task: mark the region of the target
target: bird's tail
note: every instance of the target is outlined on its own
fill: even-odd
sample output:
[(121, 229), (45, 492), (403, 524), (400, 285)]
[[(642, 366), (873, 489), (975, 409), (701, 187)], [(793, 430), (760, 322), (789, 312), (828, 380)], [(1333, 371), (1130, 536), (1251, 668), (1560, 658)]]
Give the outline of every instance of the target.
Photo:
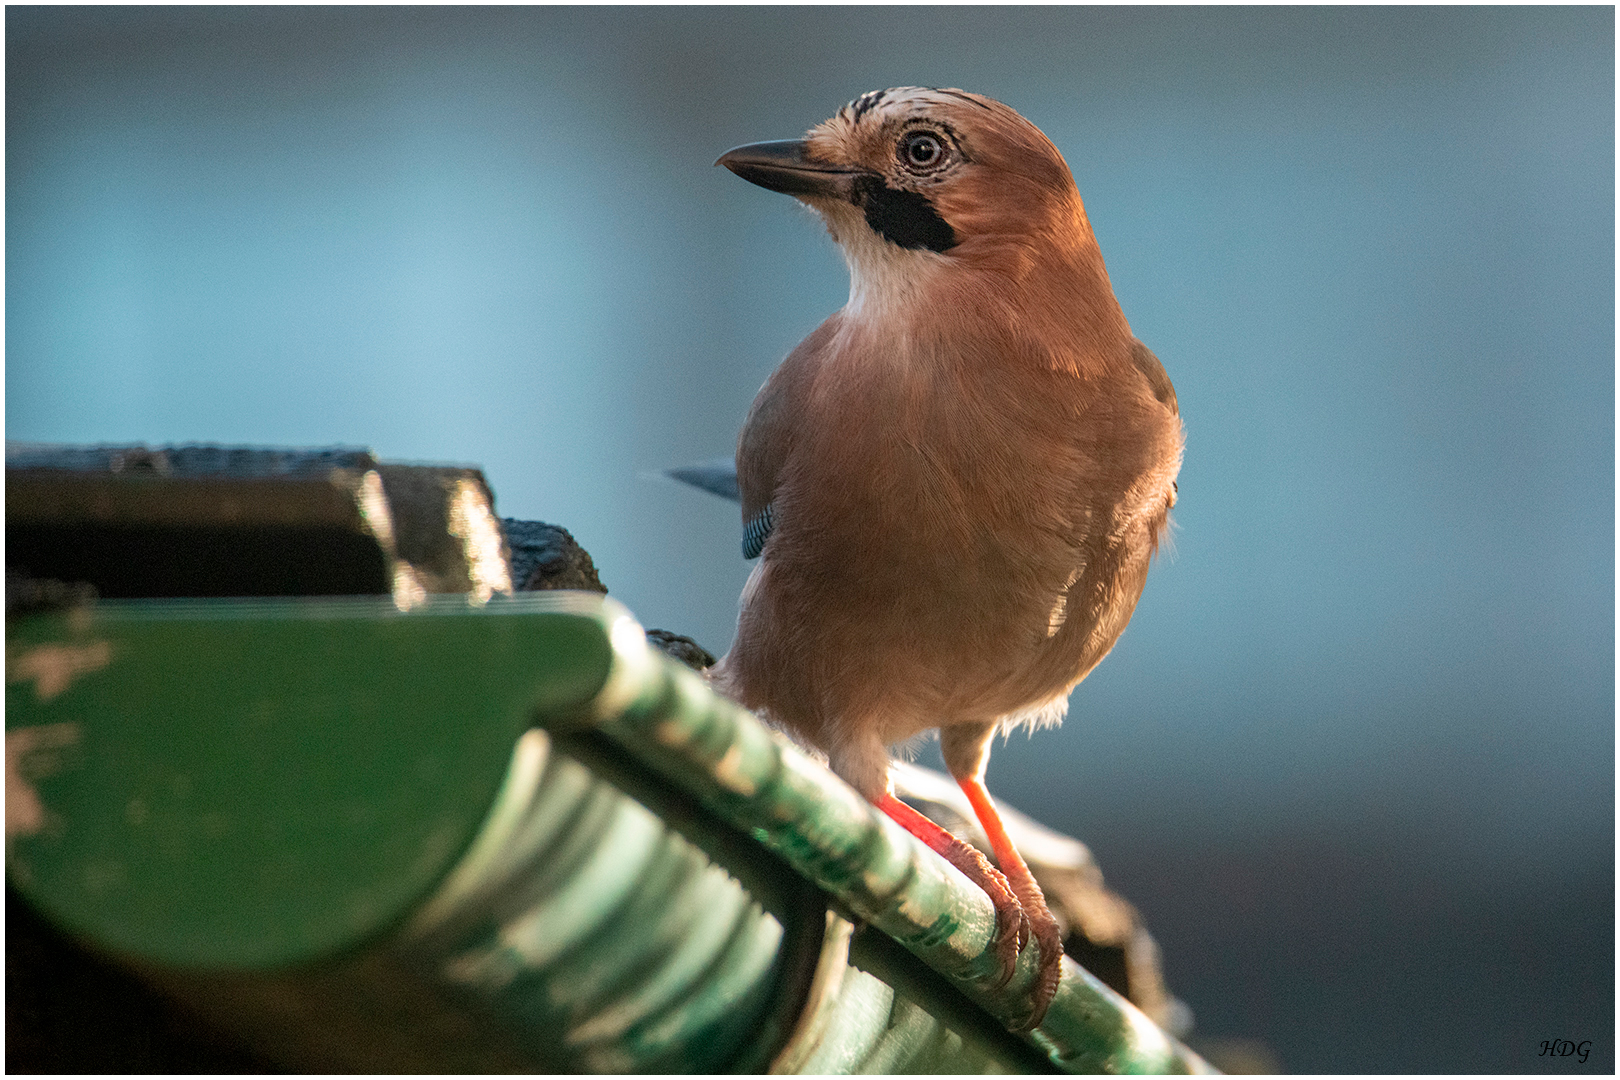
[(727, 457), (712, 459), (702, 463), (665, 470), (664, 475), (732, 501), (740, 501), (735, 459)]

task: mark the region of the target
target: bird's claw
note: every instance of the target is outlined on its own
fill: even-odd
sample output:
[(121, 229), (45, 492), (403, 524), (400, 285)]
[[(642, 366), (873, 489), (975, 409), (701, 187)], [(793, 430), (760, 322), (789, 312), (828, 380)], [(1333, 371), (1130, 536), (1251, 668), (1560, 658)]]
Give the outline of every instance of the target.
[(1030, 927), (1024, 908), (1008, 878), (979, 851), (966, 843), (959, 842), (945, 856), (986, 893), (993, 906), (996, 922), (992, 946), (997, 962), (997, 969), (992, 986), (998, 990), (1010, 981), (1016, 969), (1017, 958), (1029, 939)]
[(1030, 934), (1038, 949), (1038, 965), (1034, 984), (1031, 989), (1032, 1009), (1026, 1017), (1008, 1027), (1014, 1033), (1024, 1033), (1033, 1030), (1042, 1022), (1058, 988), (1061, 977), (1063, 951), (1060, 927), (1037, 888), (1033, 891), (1018, 889), (1021, 912), (1030, 928)]
[(985, 888), (996, 911), (997, 927), (993, 947), (998, 963), (998, 971), (992, 985), (998, 990), (1006, 986), (1016, 970), (1018, 957), (1032, 941), (1038, 950), (1036, 978), (1031, 989), (1032, 1009), (1023, 1019), (1009, 1023), (1009, 1030), (1019, 1034), (1031, 1031), (1041, 1023), (1056, 993), (1061, 977), (1063, 951), (1060, 926), (1040, 895), (1019, 896), (1003, 874), (993, 867), (987, 867), (989, 882), (1004, 889)]
[(985, 893), (992, 904), (996, 922), (991, 948), (997, 965), (989, 988), (999, 991), (1010, 982), (1017, 969), (1018, 957), (1033, 939), (1039, 949), (1038, 969), (1032, 991), (1033, 1009), (1014, 1031), (1027, 1031), (1040, 1024), (1055, 993), (1061, 976), (1061, 933), (1039, 887), (1023, 861), (1012, 852), (1010, 876), (991, 863), (984, 853), (944, 830), (890, 794), (876, 802), (880, 809), (939, 853)]
[(998, 963), (998, 970), (992, 985), (996, 990), (1004, 987), (1011, 979), (1016, 970), (1017, 958), (1029, 940), (1030, 926), (1026, 914), (1005, 876), (999, 870), (985, 862), (986, 880), (982, 884), (995, 909), (996, 927), (993, 949)]

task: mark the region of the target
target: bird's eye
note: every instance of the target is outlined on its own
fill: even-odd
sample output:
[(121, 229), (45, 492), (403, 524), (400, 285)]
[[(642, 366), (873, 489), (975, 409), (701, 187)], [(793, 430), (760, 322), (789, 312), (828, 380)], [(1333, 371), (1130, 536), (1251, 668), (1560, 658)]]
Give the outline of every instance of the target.
[(919, 131), (908, 135), (901, 141), (900, 154), (903, 163), (914, 170), (929, 170), (941, 164), (945, 156), (945, 149), (939, 137), (931, 132)]

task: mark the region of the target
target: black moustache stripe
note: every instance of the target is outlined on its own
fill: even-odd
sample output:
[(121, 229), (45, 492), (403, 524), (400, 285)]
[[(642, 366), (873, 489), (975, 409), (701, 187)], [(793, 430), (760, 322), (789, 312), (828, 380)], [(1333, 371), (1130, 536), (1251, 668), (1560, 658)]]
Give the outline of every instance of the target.
[(920, 193), (890, 187), (877, 177), (862, 177), (854, 186), (852, 201), (863, 210), (868, 224), (878, 234), (903, 248), (945, 252), (957, 244), (953, 228), (938, 213), (930, 200)]

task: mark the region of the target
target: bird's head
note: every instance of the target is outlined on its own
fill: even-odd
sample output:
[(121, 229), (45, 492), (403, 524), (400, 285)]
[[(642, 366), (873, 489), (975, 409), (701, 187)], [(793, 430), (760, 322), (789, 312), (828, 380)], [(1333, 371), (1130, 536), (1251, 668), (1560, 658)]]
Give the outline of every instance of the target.
[(1042, 132), (1005, 104), (961, 90), (906, 87), (872, 92), (859, 96), (801, 139), (751, 144), (731, 150), (716, 162), (755, 184), (794, 196), (819, 212), (850, 263), (856, 296), (867, 286), (887, 287), (956, 264), (994, 268), (1018, 277), (1052, 254), (1068, 261), (1096, 250), (1071, 173), (1058, 151)]

